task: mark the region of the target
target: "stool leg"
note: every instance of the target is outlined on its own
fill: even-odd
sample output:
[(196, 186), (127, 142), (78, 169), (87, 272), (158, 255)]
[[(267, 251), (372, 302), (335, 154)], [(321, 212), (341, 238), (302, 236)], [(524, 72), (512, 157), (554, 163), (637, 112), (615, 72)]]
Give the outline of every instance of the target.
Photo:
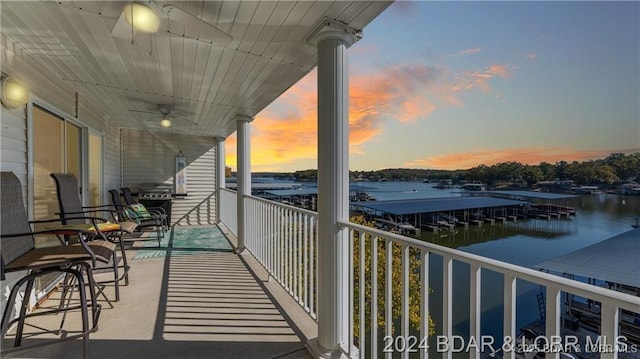
[[(81, 310), (83, 333), (86, 333), (83, 337), (83, 358), (87, 359), (89, 355), (89, 335), (90, 331), (89, 326), (88, 311), (86, 293), (85, 284), (82, 272), (74, 270), (73, 275), (77, 278), (79, 291), (80, 302), (81, 306)], [(92, 296), (92, 306), (96, 305), (94, 296)], [(93, 293), (93, 288), (88, 289)], [(89, 283), (91, 286), (91, 281)]]
[(34, 282), (33, 276), (28, 278), (26, 286), (22, 303), (20, 311), (20, 320), (18, 321), (18, 325), (16, 331), (16, 336), (14, 342), (15, 347), (21, 346), (22, 342), (22, 338), (24, 327), (26, 312), (29, 302), (30, 294), (33, 288)]
[(13, 287), (10, 292), (10, 294), (5, 305), (5, 307), (2, 319), (1, 333), (3, 338), (8, 331), (11, 313), (16, 301), (18, 290), (27, 279), (26, 277), (18, 281)]
[[(128, 273), (130, 269), (128, 265), (127, 257), (126, 256), (126, 252), (124, 244), (124, 239), (123, 241), (122, 236), (118, 239), (121, 251), (121, 255), (123, 263), (125, 286), (129, 285), (129, 277)], [(114, 261), (117, 261), (116, 254), (114, 250)], [(116, 277), (116, 281), (118, 281), (119, 277), (117, 275)]]

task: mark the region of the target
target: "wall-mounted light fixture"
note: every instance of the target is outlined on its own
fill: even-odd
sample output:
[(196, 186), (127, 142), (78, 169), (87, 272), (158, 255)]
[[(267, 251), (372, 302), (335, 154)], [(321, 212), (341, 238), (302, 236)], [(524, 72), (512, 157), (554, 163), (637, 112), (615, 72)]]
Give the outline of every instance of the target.
[(29, 99), (29, 92), (25, 85), (18, 81), (10, 77), (7, 76), (2, 78), (1, 86), (2, 88), (1, 101), (4, 106), (11, 109), (19, 108), (25, 106)]
[(171, 120), (167, 117), (163, 117), (161, 121), (160, 120), (160, 125), (165, 128), (168, 128), (172, 126), (172, 124)]
[(140, 3), (128, 3), (123, 10), (123, 14), (127, 23), (137, 30), (148, 33), (154, 33), (158, 31), (160, 25), (160, 21), (158, 16), (152, 9), (145, 5)]

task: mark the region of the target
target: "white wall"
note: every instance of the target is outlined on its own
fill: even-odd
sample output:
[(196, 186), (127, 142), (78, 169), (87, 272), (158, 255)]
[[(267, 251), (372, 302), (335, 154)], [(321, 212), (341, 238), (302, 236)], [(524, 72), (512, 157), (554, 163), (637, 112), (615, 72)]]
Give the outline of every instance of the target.
[(215, 197), (208, 199), (216, 190), (216, 170), (215, 163), (216, 141), (214, 137), (194, 136), (172, 134), (161, 131), (152, 131), (129, 129), (121, 129), (121, 145), (126, 149), (123, 153), (122, 166), (123, 186), (129, 187), (133, 192), (137, 192), (141, 183), (153, 183), (162, 184), (163, 188), (174, 189), (175, 158), (180, 151), (187, 157), (187, 196), (175, 198), (172, 209), (172, 223), (198, 225), (215, 224)]

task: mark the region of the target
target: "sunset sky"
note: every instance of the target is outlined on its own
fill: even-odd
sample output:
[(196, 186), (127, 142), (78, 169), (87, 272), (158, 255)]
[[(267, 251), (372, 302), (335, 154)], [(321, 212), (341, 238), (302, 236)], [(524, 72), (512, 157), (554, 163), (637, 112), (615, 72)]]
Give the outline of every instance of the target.
[[(460, 169), (511, 161), (532, 164), (602, 158), (613, 152), (640, 152), (640, 2), (609, 3), (583, 2), (455, 2), (396, 2), (363, 30), (364, 38), (349, 49), (350, 93), (350, 169), (355, 170), (374, 170), (386, 168), (413, 168)], [(312, 72), (258, 115), (252, 123), (252, 171), (292, 171), (317, 167), (316, 70)], [(236, 169), (236, 135), (227, 139), (227, 165)]]

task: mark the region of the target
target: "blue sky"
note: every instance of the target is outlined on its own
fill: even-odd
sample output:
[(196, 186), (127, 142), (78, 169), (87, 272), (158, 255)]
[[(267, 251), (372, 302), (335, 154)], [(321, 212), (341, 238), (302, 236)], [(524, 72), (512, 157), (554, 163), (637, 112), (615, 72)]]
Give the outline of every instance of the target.
[[(351, 170), (370, 170), (397, 167), (456, 169), (508, 161), (530, 163), (582, 160), (602, 158), (612, 152), (640, 152), (640, 2), (395, 2), (364, 30), (364, 38), (349, 49), (350, 83)], [(315, 70), (256, 117), (252, 139), (253, 171), (289, 171), (316, 167), (315, 116), (315, 91), (316, 75)], [(228, 144), (228, 163), (235, 168), (235, 140)]]

